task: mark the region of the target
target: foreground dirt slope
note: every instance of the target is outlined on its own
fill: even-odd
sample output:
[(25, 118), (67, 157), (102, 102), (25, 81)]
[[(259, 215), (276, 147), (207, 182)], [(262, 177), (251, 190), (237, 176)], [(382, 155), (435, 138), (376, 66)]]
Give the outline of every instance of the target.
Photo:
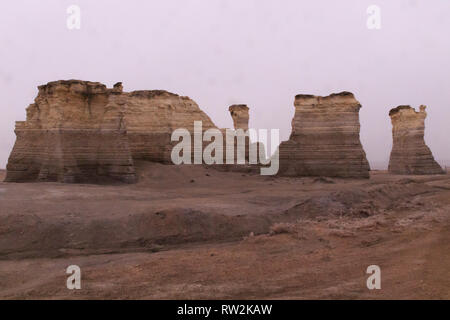
[[(450, 299), (450, 179), (448, 175), (402, 177), (380, 172), (372, 173), (372, 179), (363, 181), (316, 178), (270, 178), (244, 173), (221, 172), (201, 167), (176, 167), (142, 163), (138, 166), (139, 184), (125, 186), (64, 185), (55, 183), (25, 184), (0, 184), (0, 299), (23, 298), (53, 299), (106, 298), (170, 299), (174, 298), (277, 299), (370, 299), (374, 298), (405, 299)], [(65, 269), (74, 263), (82, 268), (82, 290), (74, 292), (67, 290)], [(366, 286), (366, 268), (375, 264), (382, 269), (382, 290), (370, 292)]]

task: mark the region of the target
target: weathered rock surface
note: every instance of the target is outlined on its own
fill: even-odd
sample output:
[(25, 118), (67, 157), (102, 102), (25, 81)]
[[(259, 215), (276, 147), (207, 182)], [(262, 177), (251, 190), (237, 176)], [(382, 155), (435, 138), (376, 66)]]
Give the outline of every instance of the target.
[(126, 129), (123, 121), (125, 101), (121, 95), (121, 88), (107, 89), (105, 85), (95, 82), (87, 82), (75, 80), (51, 82), (39, 87), (39, 92), (35, 102), (27, 108), (27, 121), (16, 122), (16, 130), (17, 139), (8, 162), (6, 181), (11, 182), (39, 181), (82, 182), (99, 182), (110, 179), (131, 183), (135, 181), (135, 172), (126, 134)]
[(415, 174), (419, 175), (426, 174), (444, 174), (444, 170), (440, 166), (434, 159), (431, 151), (424, 141), (425, 120), (427, 116), (426, 110), (426, 106), (421, 106), (419, 112), (416, 112), (415, 109), (409, 106), (400, 106), (393, 109), (389, 113), (393, 127), (393, 146), (390, 158), (389, 168), (389, 172), (397, 174)]
[(361, 106), (352, 93), (343, 92), (325, 97), (309, 95), (297, 95), (295, 99), (296, 112), (292, 124), (292, 132), (289, 140), (281, 143), (279, 148), (280, 166), (279, 174), (287, 176), (321, 176), (355, 178), (369, 178), (369, 172), (370, 168), (360, 140), (360, 132), (359, 111)]
[(194, 121), (202, 121), (202, 132), (216, 127), (209, 117), (204, 113), (194, 101), (187, 97), (182, 97), (175, 94), (160, 90), (154, 90), (152, 91), (137, 91), (125, 94), (127, 105), (124, 118), (126, 123), (129, 142), (132, 153), (133, 159), (147, 160), (164, 163), (172, 163), (171, 158), (172, 147), (179, 142), (171, 142), (171, 135), (174, 130), (183, 128), (189, 130), (193, 139)]
[(229, 107), (229, 111), (233, 120), (235, 130), (241, 129), (245, 131), (249, 130), (249, 108), (245, 105), (233, 105)]
[[(243, 103), (238, 105), (233, 105), (229, 107), (229, 111), (231, 116), (233, 120), (234, 128), (236, 130), (242, 130), (246, 133), (249, 129), (249, 107)], [(259, 162), (266, 160), (265, 151), (265, 147), (263, 143), (257, 142), (252, 142), (249, 136), (245, 141), (246, 147), (245, 158), (247, 162), (250, 161), (250, 148), (254, 147), (256, 151), (257, 155), (255, 160)], [(237, 154), (237, 149), (234, 153)], [(236, 145), (237, 148), (237, 142)]]
[[(12, 182), (40, 181), (81, 182), (100, 182), (104, 180), (114, 180), (130, 183), (136, 182), (133, 160), (146, 160), (171, 164), (171, 155), (172, 147), (179, 142), (171, 142), (172, 131), (182, 128), (189, 130), (193, 139), (194, 121), (202, 121), (202, 132), (216, 127), (210, 119), (192, 99), (160, 90), (147, 91), (123, 92), (122, 83), (117, 83), (111, 90), (101, 83), (76, 80), (51, 82), (39, 87), (39, 93), (33, 104), (28, 107), (26, 121), (16, 122), (16, 131), (17, 139), (7, 165), (7, 176), (5, 181)], [(192, 142), (193, 151), (198, 147)]]
[[(50, 82), (40, 87), (36, 101), (27, 108), (27, 121), (17, 122), (16, 129), (17, 140), (8, 162), (6, 181), (13, 182), (32, 181), (97, 182), (113, 180), (130, 183), (136, 180), (133, 160), (146, 160), (164, 163), (172, 163), (171, 157), (172, 149), (178, 142), (171, 142), (171, 136), (174, 130), (183, 128), (189, 130), (194, 140), (194, 122), (202, 121), (202, 132), (217, 127), (193, 100), (163, 90), (123, 92), (122, 83), (117, 83), (111, 90), (101, 83), (76, 80)], [(284, 175), (303, 176), (368, 177), (369, 166), (359, 139), (359, 110), (361, 106), (351, 93), (342, 93), (324, 97), (298, 95), (295, 102), (296, 110), (291, 138), (280, 145), (280, 173)], [(249, 130), (249, 108), (245, 105), (234, 105), (229, 108), (236, 129)], [(245, 163), (249, 163), (249, 150), (250, 142), (248, 137), (245, 142)], [(192, 155), (200, 146), (192, 142)], [(229, 152), (224, 140), (224, 156)], [(262, 144), (254, 143), (258, 149), (263, 148)], [(210, 142), (202, 142), (203, 149)]]

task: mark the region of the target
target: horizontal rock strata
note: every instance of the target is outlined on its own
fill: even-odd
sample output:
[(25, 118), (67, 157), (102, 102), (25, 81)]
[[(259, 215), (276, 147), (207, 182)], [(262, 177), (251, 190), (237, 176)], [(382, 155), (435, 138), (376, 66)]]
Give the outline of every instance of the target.
[(17, 138), (8, 162), (6, 181), (11, 182), (40, 181), (81, 182), (100, 182), (104, 180), (114, 180), (130, 183), (135, 182), (135, 173), (123, 120), (125, 102), (117, 89), (108, 89), (101, 83), (72, 80), (52, 82), (39, 87), (38, 95), (34, 103), (27, 108), (27, 117), (26, 121), (16, 123), (15, 131)]
[[(171, 154), (172, 148), (179, 142), (171, 142), (171, 135), (174, 130), (182, 128), (189, 130), (192, 134), (193, 139), (194, 125), (194, 121), (202, 121), (202, 132), (216, 127), (209, 117), (204, 113), (194, 101), (187, 97), (182, 97), (175, 94), (160, 90), (154, 90), (152, 91), (137, 91), (125, 94), (127, 105), (125, 113), (125, 118), (129, 142), (132, 153), (134, 159), (146, 160), (164, 163), (171, 163)], [(192, 148), (194, 144), (192, 140)]]
[(170, 140), (174, 130), (183, 128), (191, 131), (192, 143), (191, 159), (199, 146), (193, 143), (194, 121), (202, 121), (202, 132), (216, 127), (210, 119), (193, 100), (163, 90), (123, 92), (122, 83), (117, 83), (111, 90), (101, 83), (75, 80), (51, 82), (39, 87), (39, 91), (34, 103), (27, 108), (27, 120), (16, 123), (16, 142), (8, 161), (6, 181), (11, 182), (41, 181), (86, 182), (117, 181), (131, 183), (136, 180), (133, 160), (145, 160), (164, 163), (172, 163), (171, 155), (172, 147), (178, 143)]
[(279, 148), (280, 166), (279, 174), (286, 176), (322, 176), (352, 178), (368, 178), (370, 168), (360, 140), (360, 132), (359, 111), (361, 106), (352, 93), (345, 92), (324, 97), (309, 95), (298, 95), (295, 99), (295, 114), (292, 124), (292, 132), (289, 140), (281, 143)]
[(419, 175), (426, 174), (443, 174), (444, 170), (440, 166), (435, 160), (430, 149), (425, 143), (424, 137), (425, 121), (427, 115), (425, 106), (421, 106), (419, 112), (415, 111), (411, 106), (400, 106), (391, 110), (389, 114), (390, 115), (393, 128), (393, 146), (390, 158), (389, 169), (389, 173), (400, 174), (415, 174)]

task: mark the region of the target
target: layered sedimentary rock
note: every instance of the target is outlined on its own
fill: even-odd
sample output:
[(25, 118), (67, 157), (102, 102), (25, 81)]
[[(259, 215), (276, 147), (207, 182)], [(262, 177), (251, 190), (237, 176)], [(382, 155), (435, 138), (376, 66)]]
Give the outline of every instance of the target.
[(353, 94), (348, 92), (344, 92), (324, 97), (309, 95), (297, 95), (294, 103), (296, 111), (292, 124), (292, 132), (289, 140), (280, 144), (279, 151), (280, 167), (279, 174), (287, 176), (320, 176), (354, 178), (368, 178), (370, 168), (360, 140), (360, 131), (359, 112), (361, 105), (355, 98)]
[(211, 120), (199, 107), (194, 101), (187, 97), (183, 97), (166, 91), (158, 90), (151, 91), (137, 91), (125, 94), (127, 102), (127, 105), (124, 118), (126, 123), (129, 142), (132, 153), (133, 159), (139, 159), (165, 163), (171, 163), (171, 152), (174, 145), (179, 142), (171, 142), (171, 135), (174, 130), (183, 128), (189, 130), (192, 134), (193, 139), (194, 125), (194, 121), (202, 121), (202, 131), (216, 127)]
[(397, 174), (443, 174), (444, 172), (440, 165), (435, 161), (431, 151), (425, 143), (424, 136), (426, 113), (426, 106), (421, 106), (419, 113), (415, 109), (409, 106), (400, 106), (391, 110), (389, 114), (390, 115), (393, 128), (393, 146), (390, 158), (389, 168), (389, 172)]
[[(194, 121), (202, 121), (202, 132), (212, 128), (216, 128), (209, 117), (191, 99), (161, 90), (147, 91), (123, 92), (122, 84), (118, 83), (111, 89), (100, 83), (75, 80), (51, 82), (39, 87), (38, 95), (33, 104), (28, 107), (26, 121), (16, 123), (16, 142), (8, 162), (6, 181), (13, 182), (36, 181), (85, 182), (98, 182), (111, 179), (131, 183), (136, 179), (133, 160), (146, 160), (171, 164), (171, 149), (177, 142), (170, 141), (173, 130), (183, 128), (189, 130), (194, 140)], [(193, 151), (199, 149), (192, 140)]]
[(101, 83), (72, 80), (52, 82), (39, 87), (38, 95), (34, 103), (27, 108), (27, 117), (26, 121), (16, 123), (15, 131), (17, 138), (7, 166), (7, 174), (6, 181), (50, 181), (73, 182), (96, 182), (105, 179), (112, 179), (130, 183), (135, 182), (135, 174), (123, 120), (124, 116), (124, 107), (126, 102), (121, 95), (121, 88), (108, 89)]

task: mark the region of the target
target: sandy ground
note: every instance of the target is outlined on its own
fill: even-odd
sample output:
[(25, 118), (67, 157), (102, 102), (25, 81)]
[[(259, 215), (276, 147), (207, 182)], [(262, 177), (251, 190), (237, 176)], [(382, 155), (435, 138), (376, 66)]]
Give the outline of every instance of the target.
[[(321, 299), (450, 299), (450, 176), (396, 176), (374, 171), (370, 180), (351, 180), (320, 178), (285, 178), (263, 177), (250, 173), (223, 172), (198, 166), (180, 167), (141, 163), (139, 167), (139, 183), (135, 185), (66, 185), (55, 183), (14, 184), (0, 183), (0, 298), (5, 299)], [(75, 264), (82, 269), (82, 290), (71, 291), (66, 288), (66, 267)], [(366, 268), (371, 265), (380, 265), (382, 273), (382, 290), (369, 291), (366, 286)], [(0, 182), (4, 174), (0, 170)]]

